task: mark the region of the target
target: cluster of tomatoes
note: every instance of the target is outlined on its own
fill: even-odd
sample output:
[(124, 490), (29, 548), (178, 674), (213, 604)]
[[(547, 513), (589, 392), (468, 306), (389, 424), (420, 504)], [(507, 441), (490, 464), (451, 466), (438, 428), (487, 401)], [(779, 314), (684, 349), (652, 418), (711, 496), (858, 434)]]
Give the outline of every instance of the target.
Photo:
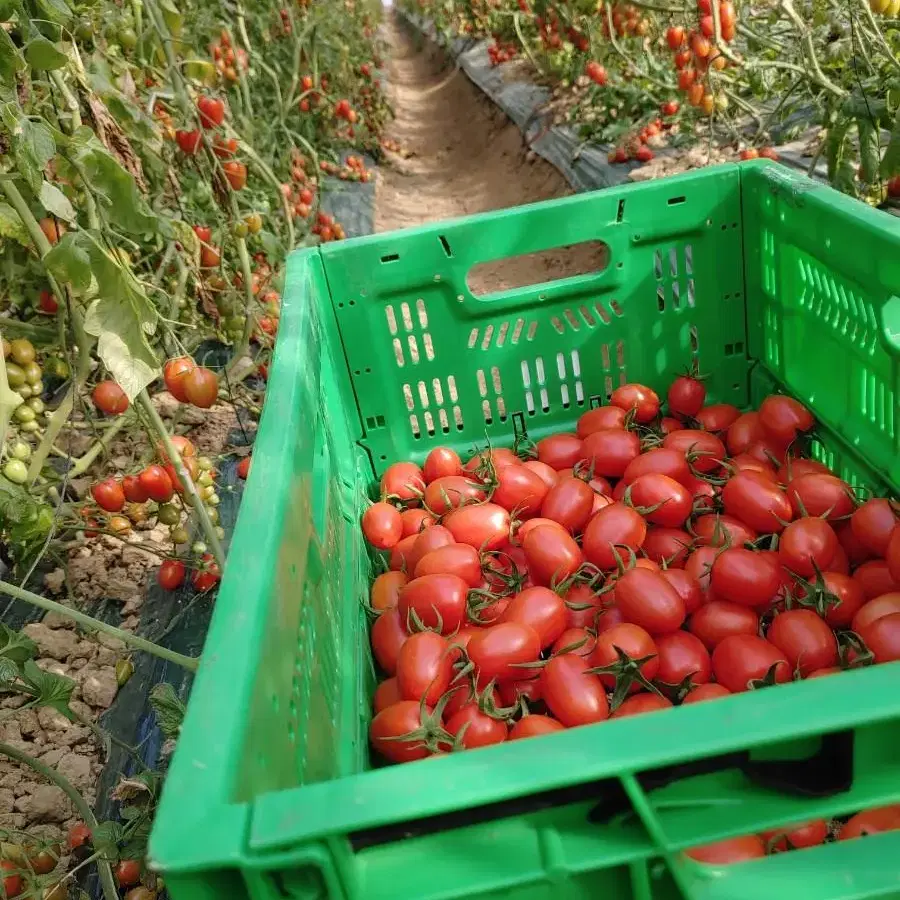
[[(617, 146), (608, 152), (608, 162), (616, 164), (626, 163), (631, 160), (643, 163), (652, 160), (654, 156), (654, 152), (648, 144), (650, 140), (668, 131), (671, 127), (671, 123), (657, 117), (635, 132), (629, 135)], [(677, 101), (669, 101), (661, 105), (661, 111), (668, 116), (674, 115), (678, 109)]]
[(231, 40), (227, 31), (223, 30), (220, 35), (219, 40), (211, 45), (210, 50), (217, 72), (227, 81), (232, 83), (237, 82), (240, 72), (247, 72), (249, 68), (249, 62), (247, 52), (241, 48), (233, 48)]
[[(678, 89), (686, 94), (690, 105), (701, 109), (704, 114), (711, 115), (716, 106), (717, 100), (703, 81), (709, 68), (719, 71), (726, 67), (727, 59), (715, 46), (715, 22), (712, 13), (712, 2), (718, 3), (720, 35), (723, 42), (727, 43), (734, 39), (736, 31), (736, 13), (732, 0), (697, 0), (698, 18), (698, 28), (686, 32), (682, 26), (670, 26), (666, 32), (666, 41), (673, 54), (674, 65), (678, 72)], [(722, 94), (718, 102), (723, 105), (727, 100)]]
[(320, 160), (320, 168), (323, 173), (336, 177), (341, 181), (361, 182), (368, 183), (372, 178), (371, 172), (365, 168), (364, 160), (360, 156), (348, 155), (343, 166), (328, 160)]
[(495, 40), (487, 49), (490, 65), (494, 67), (510, 61), (518, 56), (518, 47), (511, 41), (504, 42), (496, 37)]
[[(239, 148), (237, 140), (216, 135), (213, 142), (213, 151), (219, 159), (225, 160), (221, 165), (222, 173), (233, 191), (243, 190), (247, 180), (247, 168), (245, 164), (232, 158)], [(203, 95), (198, 99), (196, 107), (200, 122), (204, 130), (213, 130), (223, 125), (226, 110), (224, 102), (218, 98)], [(178, 129), (174, 133), (174, 139), (182, 153), (188, 156), (192, 156), (198, 153), (202, 144), (202, 133), (200, 129)], [(168, 115), (164, 110), (156, 116)], [(153, 109), (160, 110), (158, 103)]]
[(824, 465), (799, 453), (815, 421), (809, 411), (792, 397), (772, 394), (750, 413), (726, 404), (707, 405), (703, 381), (685, 374), (669, 386), (666, 415), (654, 390), (630, 383), (613, 391), (608, 404), (582, 414), (575, 431), (539, 440), (527, 461), (508, 449), (483, 449), (465, 462), (450, 448), (433, 449), (421, 467), (408, 461), (391, 464), (381, 480), (381, 499), (364, 511), (362, 529), (371, 546), (388, 553), (388, 568), (371, 586), (371, 649), (385, 677), (377, 689), (370, 735), (374, 749), (390, 761), (401, 762), (720, 697), (795, 679), (828, 676), (850, 667), (900, 660), (900, 533), (895, 506), (885, 498), (864, 499)]
[[(106, 528), (113, 534), (121, 536), (130, 530), (132, 523), (146, 521), (150, 513), (147, 506), (149, 502), (155, 503), (155, 515), (158, 522), (169, 527), (172, 540), (177, 544), (187, 543), (189, 536), (182, 522), (184, 509), (175, 496), (184, 494), (185, 486), (162, 445), (158, 450), (159, 462), (150, 464), (137, 473), (118, 478), (110, 477), (94, 484), (90, 491), (95, 506), (109, 515), (106, 520)], [(214, 524), (218, 522), (217, 506), (219, 501), (215, 488), (216, 473), (208, 459), (198, 456), (195, 445), (184, 436), (174, 435), (171, 440), (181, 458), (187, 473), (204, 502)], [(196, 548), (201, 562), (193, 573), (191, 582), (197, 591), (207, 591), (219, 582), (220, 571), (213, 557), (201, 546)], [(184, 582), (187, 569), (181, 559), (169, 559), (163, 562), (158, 574), (158, 583), (167, 590), (173, 590)], [(109, 400), (115, 401), (111, 408), (121, 413), (127, 406), (127, 397), (112, 390), (122, 391), (115, 383), (106, 381), (96, 387), (93, 395), (99, 409), (110, 408)], [(95, 537), (101, 524), (98, 511), (86, 505), (80, 511), (85, 520), (85, 537)]]
[[(619, 37), (627, 37), (632, 36), (643, 37), (649, 33), (650, 24), (648, 20), (641, 16), (638, 8), (628, 3), (615, 3), (612, 8), (612, 19), (613, 27)], [(604, 21), (602, 27), (603, 34), (608, 40), (610, 36), (608, 21)], [(598, 6), (600, 10), (604, 9), (602, 1)]]
[(797, 850), (820, 845), (831, 839), (841, 841), (850, 840), (882, 832), (900, 829), (900, 803), (887, 806), (872, 808), (859, 812), (845, 820), (827, 820), (821, 818), (768, 830), (761, 833), (736, 837), (686, 851), (686, 855), (700, 862), (712, 865), (732, 864), (790, 850)]

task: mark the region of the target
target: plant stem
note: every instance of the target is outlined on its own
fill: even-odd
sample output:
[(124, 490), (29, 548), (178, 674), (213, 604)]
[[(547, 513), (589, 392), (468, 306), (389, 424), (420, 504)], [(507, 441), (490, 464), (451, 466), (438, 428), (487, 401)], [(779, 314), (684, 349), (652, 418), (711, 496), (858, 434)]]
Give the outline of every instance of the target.
[(57, 613), (71, 619), (83, 627), (93, 631), (100, 631), (123, 642), (134, 649), (144, 651), (160, 658), (174, 663), (190, 671), (197, 671), (199, 658), (189, 657), (158, 645), (132, 633), (108, 624), (55, 601), (11, 584), (0, 579), (0, 592), (14, 598), (31, 604), (46, 611)]
[(151, 426), (161, 440), (165, 450), (184, 486), (185, 493), (196, 515), (203, 533), (221, 570), (225, 568), (225, 556), (224, 551), (213, 524), (193, 481), (184, 464), (180, 454), (175, 447), (161, 418), (145, 389), (138, 396), (138, 401), (150, 420)]
[[(80, 107), (77, 97), (73, 94), (59, 70), (49, 72), (51, 80), (63, 97), (67, 108), (71, 115), (71, 126), (70, 133), (76, 131), (82, 124)], [(70, 160), (80, 177), (84, 191), (89, 226), (93, 229), (99, 229), (100, 223), (95, 200), (91, 190), (90, 182), (86, 177), (82, 167), (74, 160)]]
[(236, 242), (242, 270), (245, 290), (245, 324), (241, 339), (228, 366), (233, 367), (237, 365), (238, 361), (248, 353), (251, 338), (256, 322), (254, 312), (255, 299), (252, 289), (252, 275), (249, 255), (245, 239), (237, 237)]
[(779, 4), (787, 16), (791, 19), (801, 36), (801, 44), (812, 72), (813, 80), (830, 93), (839, 98), (845, 97), (847, 92), (836, 85), (822, 72), (814, 47), (812, 32), (807, 24), (799, 14), (793, 5), (792, 0), (780, 0)]
[[(9, 744), (0, 742), (0, 754), (23, 764), (53, 783), (69, 797), (78, 814), (92, 831), (98, 828), (99, 824), (91, 808), (79, 791), (59, 772)], [(109, 862), (99, 857), (97, 863), (104, 900), (118, 900), (118, 892)]]
[(295, 243), (295, 234), (293, 224), (293, 214), (288, 201), (281, 189), (281, 185), (271, 168), (261, 158), (252, 147), (242, 141), (242, 149), (248, 158), (271, 185), (281, 200), (282, 209), (284, 216), (286, 229), (288, 234), (288, 251), (293, 250)]

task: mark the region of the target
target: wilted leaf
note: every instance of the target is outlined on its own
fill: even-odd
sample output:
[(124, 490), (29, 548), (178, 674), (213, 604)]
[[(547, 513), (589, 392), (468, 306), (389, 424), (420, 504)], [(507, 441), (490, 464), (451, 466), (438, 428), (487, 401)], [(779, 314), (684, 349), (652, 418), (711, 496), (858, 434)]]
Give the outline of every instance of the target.
[(59, 282), (71, 284), (75, 291), (84, 291), (90, 286), (92, 273), (89, 249), (86, 232), (68, 232), (49, 252), (43, 259), (43, 263)]
[(145, 234), (157, 231), (157, 218), (151, 211), (138, 190), (134, 177), (107, 151), (94, 146), (87, 149), (78, 156), (92, 190), (102, 206), (107, 218), (127, 232), (135, 234)]
[(30, 247), (32, 243), (31, 239), (20, 218), (13, 208), (6, 203), (0, 203), (0, 237), (11, 239), (16, 241), (26, 247)]
[(186, 706), (176, 694), (172, 685), (164, 682), (153, 687), (149, 695), (149, 703), (155, 714), (161, 730), (167, 738), (174, 738), (178, 736), (186, 711)]
[(77, 216), (74, 208), (69, 200), (61, 190), (51, 183), (44, 181), (41, 186), (39, 197), (40, 202), (48, 212), (70, 223), (76, 221)]
[(53, 42), (42, 36), (38, 36), (28, 42), (25, 48), (25, 57), (29, 65), (38, 70), (55, 70), (65, 65), (67, 61), (67, 56), (57, 48)]
[(0, 28), (0, 81), (14, 83), (16, 74), (26, 69), (26, 64), (20, 52), (5, 29)]
[(156, 378), (160, 372), (158, 361), (147, 339), (155, 333), (158, 316), (131, 271), (111, 256), (89, 232), (82, 231), (89, 241), (89, 252), (92, 272), (97, 281), (100, 295), (89, 307), (85, 320), (85, 330), (98, 338), (97, 352), (111, 374), (132, 401), (139, 392)]
[[(138, 189), (144, 194), (147, 190), (141, 160), (134, 150), (119, 123), (111, 114), (105, 103), (95, 94), (87, 93), (85, 97), (87, 107), (97, 136), (102, 144), (134, 179)], [(123, 102), (116, 93), (111, 93), (108, 98), (109, 102), (115, 102), (123, 118), (127, 118), (144, 124), (143, 139), (152, 140), (157, 136), (151, 120), (147, 119), (137, 103)]]
[(38, 648), (34, 641), (24, 634), (13, 630), (4, 624), (0, 622), (0, 661), (6, 660), (16, 664), (21, 664), (37, 655)]

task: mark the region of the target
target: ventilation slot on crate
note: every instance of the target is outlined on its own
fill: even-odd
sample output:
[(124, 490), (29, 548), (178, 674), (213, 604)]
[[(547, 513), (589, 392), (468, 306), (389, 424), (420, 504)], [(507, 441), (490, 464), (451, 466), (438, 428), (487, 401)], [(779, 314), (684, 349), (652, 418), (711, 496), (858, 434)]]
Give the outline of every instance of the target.
[(458, 430), (462, 428), (462, 417), (458, 402), (458, 398), (454, 376), (448, 376), (445, 387), (441, 379), (435, 378), (428, 382), (423, 380), (402, 385), (405, 404), (410, 416), (410, 425), (413, 436), (417, 439), (425, 435), (432, 438), (439, 430), (445, 434), (449, 433), (451, 426), (451, 415)]
[(694, 304), (694, 291), (692, 245), (687, 244), (682, 247), (675, 246), (664, 249), (659, 248), (654, 251), (654, 261), (653, 265), (656, 284), (657, 309), (661, 314), (668, 309), (679, 310), (685, 302), (691, 308)]
[(522, 381), (525, 394), (526, 408), (529, 415), (534, 415), (536, 411), (536, 398), (540, 405), (541, 412), (549, 412), (549, 396), (546, 384), (546, 376), (543, 358), (539, 356), (533, 360), (534, 372), (533, 378), (531, 368), (527, 359), (521, 362)]
[(495, 324), (489, 324), (482, 329), (478, 327), (471, 328), (468, 337), (467, 346), (469, 350), (478, 349), (485, 351), (490, 349), (492, 345), (501, 349), (507, 341), (514, 345), (519, 343), (524, 333), (525, 339), (529, 341), (533, 340), (539, 323), (535, 321), (528, 322), (526, 330), (526, 319), (518, 318), (514, 320), (505, 320)]
[[(434, 345), (428, 326), (427, 308), (424, 300), (420, 297), (413, 306), (407, 302), (400, 303), (398, 309), (391, 305), (384, 307), (388, 328), (392, 341), (393, 355), (397, 365), (402, 368), (407, 362), (406, 354), (408, 354), (408, 363), (415, 365), (421, 361), (423, 354), (428, 363), (435, 359)], [(405, 342), (399, 334), (401, 326), (406, 335)]]
[(857, 348), (869, 354), (874, 352), (878, 339), (878, 325), (872, 305), (856, 293), (845, 283), (838, 282), (832, 275), (807, 256), (800, 254), (798, 260), (800, 276), (803, 286), (798, 303), (840, 336), (848, 340)]
[(892, 439), (895, 435), (894, 404), (894, 393), (883, 380), (870, 371), (864, 371), (862, 378), (862, 389), (860, 393), (860, 410), (864, 416), (884, 434)]
[[(493, 410), (495, 406), (497, 416), (501, 422), (506, 420), (507, 416), (506, 404), (503, 395), (503, 387), (499, 368), (494, 366), (487, 372), (482, 369), (477, 370), (476, 378), (481, 399), (483, 416), (486, 425), (493, 424), (494, 416)], [(493, 408), (491, 402), (490, 396), (493, 395), (494, 406)]]
[(577, 350), (573, 350), (568, 355), (568, 361), (571, 368), (571, 374), (567, 373), (567, 355), (562, 352), (557, 353), (556, 359), (557, 365), (557, 372), (560, 382), (560, 396), (563, 407), (567, 409), (574, 403), (580, 406), (584, 404), (584, 393), (581, 378), (581, 370), (580, 357)]
[(625, 357), (625, 346), (623, 340), (619, 340), (612, 344), (601, 344), (600, 349), (601, 364), (605, 373), (604, 382), (605, 393), (607, 398), (611, 395), (615, 388), (626, 383), (627, 379)]

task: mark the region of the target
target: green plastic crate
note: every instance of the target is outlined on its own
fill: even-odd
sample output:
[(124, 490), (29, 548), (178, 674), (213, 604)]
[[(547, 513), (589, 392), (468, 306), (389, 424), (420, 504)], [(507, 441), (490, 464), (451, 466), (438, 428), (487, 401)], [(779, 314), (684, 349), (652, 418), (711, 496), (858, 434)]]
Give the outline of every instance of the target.
[[(714, 869), (685, 860), (684, 848), (787, 823), (900, 800), (900, 666), (883, 666), (401, 766), (372, 768), (366, 736), (375, 677), (361, 600), (367, 596), (370, 562), (357, 527), (364, 498), (389, 461), (422, 458), (433, 445), (508, 444), (518, 431), (533, 438), (564, 428), (626, 378), (662, 387), (695, 355), (708, 374), (711, 399), (745, 405), (780, 387), (812, 405), (821, 423), (817, 453), (850, 480), (887, 491), (900, 483), (896, 397), (900, 351), (900, 225), (892, 218), (775, 166), (751, 162), (294, 253), (289, 264), (280, 334), (252, 469), (207, 644), (151, 841), (151, 860), (163, 872), (174, 900), (345, 898), (351, 900), (686, 898), (693, 900), (838, 900), (900, 896), (900, 832)], [(609, 247), (609, 265), (598, 273), (477, 299), (465, 285), (474, 264), (588, 240), (603, 240)]]

